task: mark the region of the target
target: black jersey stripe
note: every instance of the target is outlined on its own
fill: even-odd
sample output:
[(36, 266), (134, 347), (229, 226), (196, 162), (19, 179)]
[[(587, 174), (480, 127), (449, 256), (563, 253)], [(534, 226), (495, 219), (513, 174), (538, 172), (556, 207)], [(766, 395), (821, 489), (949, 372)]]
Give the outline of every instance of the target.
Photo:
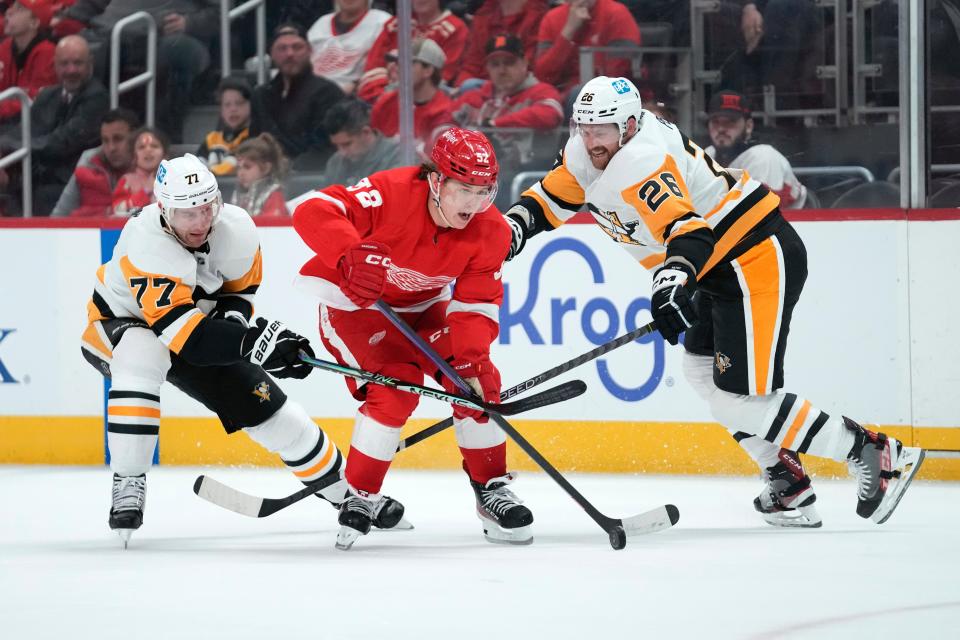
[(551, 193), (541, 181), (541, 187), (546, 195), (555, 203), (565, 210), (575, 213), (580, 211), (584, 203), (583, 202), (577, 203), (572, 203), (564, 200)]
[(784, 397), (777, 415), (774, 420), (765, 438), (769, 442), (774, 443), (782, 428), (782, 427), (797, 399), (796, 395), (788, 392)]
[(730, 211), (714, 228), (714, 234), (717, 240), (723, 237), (736, 222), (762, 200), (769, 192), (766, 187), (761, 185), (747, 196)]
[(157, 336), (161, 335), (165, 330), (179, 319), (196, 308), (194, 305), (180, 305), (173, 308), (156, 321), (151, 328)]
[(115, 318), (116, 316), (113, 312), (104, 298), (96, 291), (93, 291), (92, 300), (99, 313), (106, 318)]

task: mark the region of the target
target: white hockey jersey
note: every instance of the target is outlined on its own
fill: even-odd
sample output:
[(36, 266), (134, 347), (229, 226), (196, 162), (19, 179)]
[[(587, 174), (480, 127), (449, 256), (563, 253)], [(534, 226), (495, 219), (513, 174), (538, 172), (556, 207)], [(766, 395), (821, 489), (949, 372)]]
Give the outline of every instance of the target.
[(164, 345), (177, 355), (200, 321), (215, 307), (219, 297), (227, 295), (244, 300), (251, 313), (254, 296), (262, 278), (262, 260), (256, 228), (250, 216), (240, 207), (224, 204), (205, 244), (195, 251), (185, 248), (162, 225), (159, 206), (152, 203), (125, 224), (110, 261), (98, 268), (93, 296), (88, 305), (88, 318), (90, 323), (109, 318), (137, 318), (146, 321)]
[(350, 30), (344, 33), (335, 33), (334, 12), (320, 17), (308, 31), (307, 37), (312, 49), (311, 59), (314, 75), (324, 77), (343, 87), (358, 82), (363, 72), (367, 55), (382, 30), (384, 24), (390, 19), (391, 15), (379, 9), (370, 9), (364, 15)]
[(612, 240), (619, 243), (647, 269), (654, 269), (665, 260), (669, 243), (708, 226), (715, 241), (711, 254), (704, 257), (698, 274), (702, 276), (732, 250), (778, 206), (779, 199), (744, 170), (724, 169), (673, 125), (644, 110), (638, 132), (613, 157), (603, 171), (594, 168), (579, 134), (572, 135), (553, 169), (540, 181), (522, 194), (527, 203), (542, 210), (543, 216), (555, 228), (574, 215), (586, 204), (597, 223)]
[[(761, 182), (780, 197), (781, 208), (788, 209), (801, 209), (805, 204), (807, 196), (807, 191), (797, 178), (788, 160), (772, 146), (764, 144), (756, 144), (750, 146), (729, 163), (728, 167), (746, 170), (755, 178)], [(706, 147), (705, 152), (712, 157), (716, 156), (713, 145)]]

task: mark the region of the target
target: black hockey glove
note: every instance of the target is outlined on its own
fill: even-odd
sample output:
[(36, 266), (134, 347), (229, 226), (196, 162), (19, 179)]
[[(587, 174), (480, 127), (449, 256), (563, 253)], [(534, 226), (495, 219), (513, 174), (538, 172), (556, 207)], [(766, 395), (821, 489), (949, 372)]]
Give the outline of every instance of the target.
[(314, 369), (301, 361), (298, 352), (303, 349), (311, 358), (315, 355), (307, 339), (287, 329), (278, 321), (269, 321), (258, 317), (246, 332), (241, 344), (241, 356), (262, 367), (265, 371), (278, 378), (291, 378), (303, 379)]
[(651, 307), (653, 318), (661, 335), (672, 345), (678, 344), (679, 335), (696, 324), (698, 319), (694, 304), (691, 299), (691, 292), (686, 285), (688, 281), (696, 283), (691, 273), (677, 264), (670, 264), (662, 267), (654, 273), (652, 290)]
[(529, 225), (527, 222), (529, 215), (527, 208), (519, 204), (514, 204), (504, 216), (511, 229), (512, 234), (511, 245), (506, 260), (510, 261), (522, 251), (529, 233)]

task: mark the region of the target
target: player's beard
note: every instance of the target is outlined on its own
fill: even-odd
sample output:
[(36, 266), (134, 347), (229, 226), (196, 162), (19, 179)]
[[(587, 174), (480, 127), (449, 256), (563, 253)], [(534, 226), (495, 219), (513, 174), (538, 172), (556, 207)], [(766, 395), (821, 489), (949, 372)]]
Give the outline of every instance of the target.
[(601, 146), (597, 146), (587, 151), (592, 164), (597, 170), (604, 170), (612, 158), (612, 154), (608, 148)]

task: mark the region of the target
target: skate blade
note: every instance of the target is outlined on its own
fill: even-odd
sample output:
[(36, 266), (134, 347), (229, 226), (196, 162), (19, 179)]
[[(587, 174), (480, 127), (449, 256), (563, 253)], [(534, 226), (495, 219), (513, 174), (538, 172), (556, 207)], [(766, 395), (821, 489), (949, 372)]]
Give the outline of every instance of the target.
[(128, 546), (130, 538), (135, 529), (115, 529), (121, 540), (122, 548), (126, 550)]
[(335, 548), (344, 551), (351, 549), (356, 540), (363, 534), (359, 531), (350, 527), (341, 526), (336, 538)]
[(532, 530), (532, 525), (510, 529), (506, 529), (482, 518), (484, 535), (487, 541), (495, 544), (518, 545), (528, 545), (532, 544), (534, 540)]
[(925, 450), (917, 447), (904, 447), (897, 465), (902, 470), (899, 478), (891, 479), (891, 483), (878, 508), (869, 518), (878, 524), (883, 524), (890, 518), (925, 459)]
[(374, 526), (372, 530), (383, 532), (398, 531), (408, 531), (414, 529), (414, 525), (409, 521), (405, 518), (401, 518), (401, 519), (395, 526), (387, 528), (382, 528)]
[(818, 528), (822, 527), (822, 520), (815, 507), (811, 505), (806, 507), (800, 507), (794, 510), (777, 512), (765, 513), (761, 512), (761, 516), (766, 523), (772, 526), (783, 528)]

